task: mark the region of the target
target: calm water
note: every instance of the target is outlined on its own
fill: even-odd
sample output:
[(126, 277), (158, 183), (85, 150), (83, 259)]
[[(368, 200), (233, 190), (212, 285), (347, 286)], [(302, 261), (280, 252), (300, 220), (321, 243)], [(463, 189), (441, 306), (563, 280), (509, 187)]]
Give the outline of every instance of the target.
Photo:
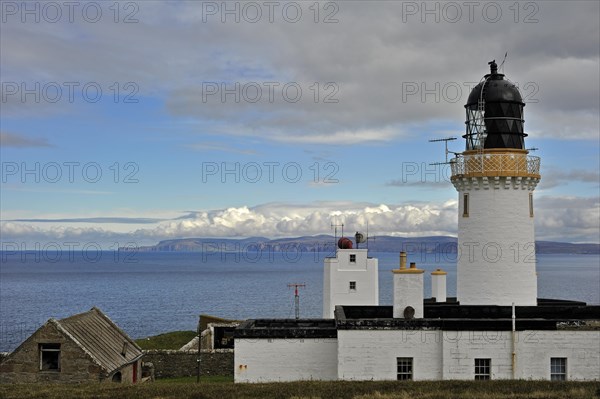
[[(61, 318), (87, 310), (93, 306), (99, 307), (131, 336), (137, 338), (174, 330), (195, 330), (199, 314), (205, 313), (227, 318), (241, 319), (265, 317), (293, 317), (293, 291), (287, 287), (287, 283), (307, 283), (300, 293), (301, 317), (320, 317), (322, 310), (322, 261), (325, 254), (304, 253), (300, 258), (282, 254), (255, 256), (247, 254), (236, 259), (232, 253), (225, 259), (213, 256), (203, 259), (202, 253), (137, 253), (126, 257), (110, 252), (103, 252), (95, 255), (98, 259), (94, 261), (76, 254), (70, 259), (67, 254), (47, 254), (36, 259), (31, 253), (24, 260), (18, 255), (3, 254), (0, 266), (0, 351), (11, 351), (50, 317)], [(539, 291), (537, 296), (579, 300), (592, 304), (600, 304), (600, 255), (538, 255)], [(392, 288), (391, 269), (397, 267), (398, 253), (374, 253), (379, 258), (380, 280), (380, 304), (391, 304)], [(448, 273), (448, 296), (455, 296), (456, 266), (453, 260), (436, 259), (434, 254), (409, 256), (409, 261), (416, 261), (419, 267), (430, 271), (442, 266)], [(430, 275), (425, 274), (425, 296), (430, 294)]]

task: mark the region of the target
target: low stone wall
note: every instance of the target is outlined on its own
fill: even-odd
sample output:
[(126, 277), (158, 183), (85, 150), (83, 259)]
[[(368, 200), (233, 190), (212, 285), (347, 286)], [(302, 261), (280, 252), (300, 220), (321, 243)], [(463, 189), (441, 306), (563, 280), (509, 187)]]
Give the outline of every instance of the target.
[[(167, 378), (197, 376), (197, 361), (198, 355), (197, 351), (157, 350), (144, 351), (143, 361), (146, 363), (151, 362), (154, 366), (154, 372), (155, 378)], [(233, 376), (234, 360), (234, 355), (233, 350), (227, 349), (220, 349), (216, 350), (203, 350), (201, 353), (201, 376)]]

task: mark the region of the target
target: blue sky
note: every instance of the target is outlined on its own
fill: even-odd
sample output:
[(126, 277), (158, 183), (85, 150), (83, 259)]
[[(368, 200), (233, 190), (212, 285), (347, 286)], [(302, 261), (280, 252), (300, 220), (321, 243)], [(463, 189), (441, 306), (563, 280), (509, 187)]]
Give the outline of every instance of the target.
[(425, 10), (422, 2), (276, 2), (271, 15), (261, 2), (149, 2), (81, 2), (70, 18), (67, 6), (30, 2), (28, 14), (21, 2), (3, 2), (0, 42), (2, 165), (1, 216), (3, 243), (91, 242), (148, 245), (163, 239), (206, 236), (231, 237), (261, 236), (276, 237), (331, 233), (331, 222), (344, 222), (352, 230), (368, 228), (376, 234), (408, 236), (456, 235), (456, 192), (448, 180), (447, 168), (427, 166), (444, 159), (443, 145), (428, 139), (454, 136), (450, 150), (463, 151), (464, 107), (469, 91), (488, 70), (487, 62), (508, 55), (503, 70), (509, 80), (518, 83), (525, 98), (526, 142), (542, 160), (542, 181), (535, 192), (537, 239), (599, 243), (599, 180), (600, 14), (598, 2), (565, 2), (477, 3), (471, 12), (460, 3), (431, 2)]

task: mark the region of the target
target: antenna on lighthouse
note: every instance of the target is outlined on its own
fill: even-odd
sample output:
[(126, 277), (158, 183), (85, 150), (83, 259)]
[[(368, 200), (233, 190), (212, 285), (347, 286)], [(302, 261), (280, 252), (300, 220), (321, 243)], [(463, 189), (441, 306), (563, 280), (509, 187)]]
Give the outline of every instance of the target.
[(433, 139), (427, 141), (432, 142), (444, 142), (445, 144), (445, 162), (438, 162), (428, 164), (430, 165), (440, 165), (447, 164), (452, 163), (448, 161), (448, 154), (460, 155), (459, 154), (461, 153), (454, 152), (449, 150), (448, 147), (448, 142), (451, 141), (457, 140), (457, 138), (455, 137), (447, 137), (449, 138)]
[(336, 249), (336, 254), (337, 252), (338, 245), (337, 240), (337, 228), (340, 227), (341, 227), (341, 235), (343, 238), (343, 229), (344, 225), (343, 223), (339, 224), (336, 224), (332, 223), (331, 226), (332, 229), (334, 229), (334, 246)]
[(369, 241), (374, 241), (376, 240), (376, 236), (372, 236), (372, 237), (368, 235), (368, 232), (367, 234), (367, 249), (369, 249), (368, 245)]
[(301, 283), (289, 283), (287, 284), (288, 288), (294, 288), (294, 295), (295, 315), (295, 319), (298, 320), (300, 315), (300, 305), (299, 288), (305, 288), (307, 284)]
[(508, 52), (506, 52), (503, 60), (499, 67), (500, 68), (501, 68), (503, 74), (504, 72), (504, 65), (507, 58)]

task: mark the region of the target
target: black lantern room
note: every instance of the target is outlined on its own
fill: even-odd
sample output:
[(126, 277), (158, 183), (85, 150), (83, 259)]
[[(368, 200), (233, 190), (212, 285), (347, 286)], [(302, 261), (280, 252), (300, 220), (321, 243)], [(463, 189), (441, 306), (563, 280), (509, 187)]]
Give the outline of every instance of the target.
[(466, 134), (462, 137), (466, 139), (466, 150), (491, 149), (524, 149), (524, 137), (528, 136), (524, 132), (523, 108), (525, 104), (516, 85), (504, 78), (503, 74), (498, 73), (496, 61), (490, 61), (491, 73), (484, 76), (484, 80), (477, 85), (471, 92), (466, 105)]

